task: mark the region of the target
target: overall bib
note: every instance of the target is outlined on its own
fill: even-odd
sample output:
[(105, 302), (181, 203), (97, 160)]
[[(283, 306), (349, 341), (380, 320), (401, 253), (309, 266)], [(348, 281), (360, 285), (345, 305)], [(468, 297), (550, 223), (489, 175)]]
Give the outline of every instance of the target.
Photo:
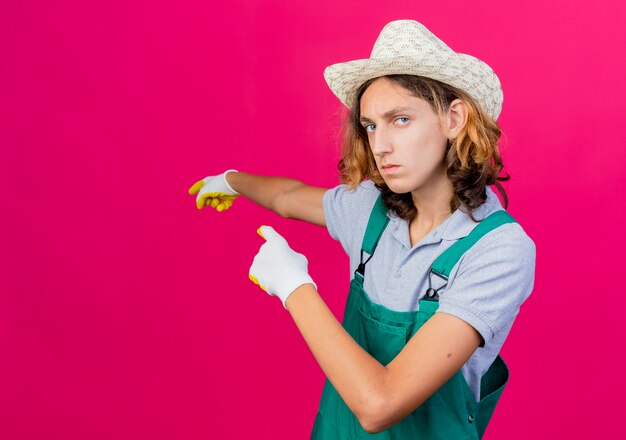
[[(313, 440), (400, 439), (456, 440), (467, 439), (481, 439), (509, 376), (508, 368), (499, 354), (481, 380), (481, 399), (477, 402), (460, 370), (447, 382), (421, 405), (404, 419), (387, 430), (374, 434), (367, 433), (327, 378), (311, 435)], [(400, 352), (408, 341), (437, 310), (439, 296), (438, 291), (445, 287), (432, 288), (432, 275), (447, 281), (451, 270), (465, 252), (485, 234), (503, 224), (516, 221), (505, 211), (496, 211), (479, 223), (468, 236), (462, 238), (440, 255), (431, 266), (429, 276), (429, 288), (423, 298), (419, 300), (419, 310), (402, 312), (392, 310), (371, 301), (363, 287), (365, 265), (372, 255), (381, 236), (389, 221), (387, 210), (379, 197), (373, 207), (362, 244), (361, 262), (352, 279), (342, 325), (360, 346), (383, 365), (389, 364)], [(363, 263), (363, 251), (371, 256)]]

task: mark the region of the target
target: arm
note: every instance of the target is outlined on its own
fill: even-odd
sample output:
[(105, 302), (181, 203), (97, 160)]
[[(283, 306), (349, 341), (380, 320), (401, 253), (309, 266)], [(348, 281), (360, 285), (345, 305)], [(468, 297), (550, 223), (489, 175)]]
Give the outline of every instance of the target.
[(481, 336), (474, 328), (461, 319), (442, 313), (436, 313), (410, 340), (398, 356), (385, 367), (363, 350), (345, 330), (337, 320), (311, 284), (306, 284), (296, 289), (287, 299), (286, 306), (317, 361), (330, 381), (368, 433), (379, 432), (396, 424), (419, 406), (458, 371), (480, 344)]
[(509, 328), (521, 305), (530, 294), (534, 280), (535, 258), (535, 245), (517, 224), (507, 224), (492, 232), (468, 251), (452, 283), (440, 300), (438, 311), (413, 336), (398, 355), (385, 367), (363, 350), (339, 324), (311, 284), (298, 287), (286, 300), (286, 306), (319, 364), (340, 395), (368, 432), (378, 432), (396, 424), (424, 402), (465, 364), (485, 337), (486, 344), (499, 329)]
[(326, 226), (322, 201), (323, 196), (327, 189), (307, 185), (297, 180), (281, 177), (263, 176), (240, 172), (227, 173), (226, 179), (229, 185), (237, 192), (256, 203), (286, 218), (301, 220), (321, 226)]

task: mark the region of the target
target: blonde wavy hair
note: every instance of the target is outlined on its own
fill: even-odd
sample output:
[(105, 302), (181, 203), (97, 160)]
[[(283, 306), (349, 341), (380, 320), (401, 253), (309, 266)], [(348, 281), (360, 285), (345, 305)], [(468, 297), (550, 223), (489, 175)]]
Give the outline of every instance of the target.
[[(508, 204), (508, 198), (504, 189), (498, 182), (508, 180), (510, 176), (500, 176), (503, 166), (498, 147), (501, 130), (497, 123), (485, 113), (473, 98), (463, 91), (447, 84), (430, 78), (412, 75), (387, 75), (387, 79), (409, 91), (412, 95), (427, 101), (435, 114), (442, 120), (452, 101), (459, 98), (466, 103), (468, 108), (468, 120), (455, 140), (448, 140), (445, 159), (447, 176), (451, 180), (454, 190), (454, 196), (450, 202), (451, 212), (464, 205), (472, 220), (477, 221), (473, 216), (473, 211), (486, 200), (486, 185), (494, 185), (502, 195), (506, 208)], [(341, 182), (353, 189), (365, 179), (370, 179), (381, 192), (385, 206), (402, 219), (409, 220), (414, 219), (417, 213), (410, 193), (398, 194), (388, 188), (378, 170), (369, 145), (367, 133), (360, 121), (360, 101), (363, 94), (370, 84), (378, 78), (374, 78), (361, 85), (352, 104), (352, 111), (346, 110), (344, 115), (342, 157), (338, 164)]]

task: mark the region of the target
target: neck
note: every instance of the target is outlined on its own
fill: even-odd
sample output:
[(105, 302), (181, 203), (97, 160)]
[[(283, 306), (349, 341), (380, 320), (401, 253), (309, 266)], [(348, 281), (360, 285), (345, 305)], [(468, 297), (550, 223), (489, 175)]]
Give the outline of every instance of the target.
[(411, 225), (415, 230), (427, 232), (433, 229), (445, 221), (452, 214), (450, 203), (454, 194), (454, 189), (451, 182), (445, 174), (439, 179), (432, 182), (426, 187), (421, 187), (411, 192), (412, 199), (417, 211), (416, 217), (411, 221)]

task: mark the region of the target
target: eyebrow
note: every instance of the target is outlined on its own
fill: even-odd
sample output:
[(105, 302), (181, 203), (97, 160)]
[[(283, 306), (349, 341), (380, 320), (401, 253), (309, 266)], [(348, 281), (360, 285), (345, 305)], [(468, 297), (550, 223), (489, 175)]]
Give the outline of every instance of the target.
[[(412, 107), (405, 106), (403, 107), (397, 107), (390, 110), (384, 113), (383, 116), (384, 119), (387, 119), (399, 113), (410, 111), (410, 112), (414, 111)], [(360, 122), (373, 122), (372, 120), (364, 116), (360, 117)]]

